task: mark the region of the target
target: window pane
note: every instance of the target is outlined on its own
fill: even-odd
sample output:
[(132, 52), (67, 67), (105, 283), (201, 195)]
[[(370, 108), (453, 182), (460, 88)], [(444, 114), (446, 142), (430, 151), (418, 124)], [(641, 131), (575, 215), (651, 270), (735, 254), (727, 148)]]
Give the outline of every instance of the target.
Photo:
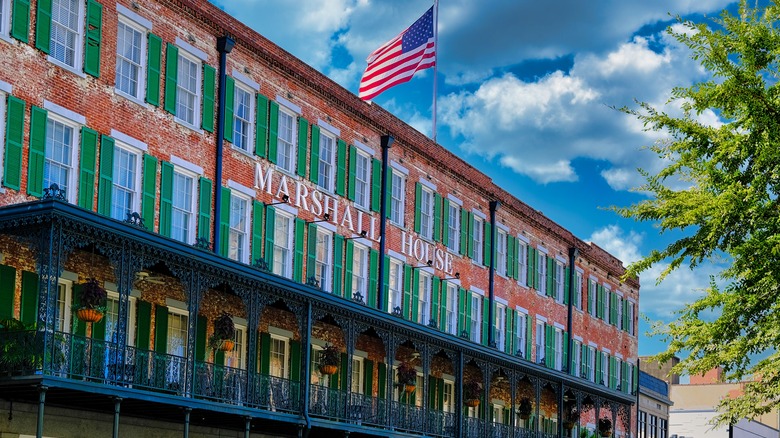
[(140, 92), (139, 81), (141, 74), (142, 33), (138, 30), (119, 20), (117, 27), (117, 55), (116, 78), (116, 88), (121, 91), (134, 97), (140, 97)]

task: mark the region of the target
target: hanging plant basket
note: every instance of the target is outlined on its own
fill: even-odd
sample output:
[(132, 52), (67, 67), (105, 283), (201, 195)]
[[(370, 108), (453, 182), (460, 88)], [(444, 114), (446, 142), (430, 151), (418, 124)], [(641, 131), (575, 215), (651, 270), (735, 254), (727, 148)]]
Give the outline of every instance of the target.
[(78, 303), (72, 307), (78, 318), (83, 321), (92, 323), (100, 321), (102, 319), (106, 309), (106, 304), (107, 294), (105, 290), (94, 278), (90, 278), (85, 282), (80, 284), (80, 291), (77, 297)]
[(598, 422), (599, 433), (601, 437), (608, 437), (612, 436), (612, 424), (610, 420), (605, 418), (601, 418)]
[(223, 340), (219, 348), (221, 351), (228, 352), (232, 351), (235, 345), (235, 341), (231, 340)]
[(81, 308), (76, 311), (76, 315), (80, 320), (85, 322), (94, 323), (99, 321), (103, 318), (103, 314), (100, 310), (96, 309), (88, 308)]
[(209, 346), (213, 349), (227, 352), (232, 351), (235, 345), (235, 326), (232, 319), (232, 315), (228, 313), (222, 313), (214, 322), (214, 331), (209, 340)]
[(471, 407), (475, 407), (479, 406), (480, 402), (480, 400), (476, 398), (472, 398), (474, 399), (466, 399), (464, 403), (466, 406)]
[(404, 391), (408, 394), (410, 394), (415, 391), (416, 387), (416, 385), (415, 385), (408, 384), (404, 385)]
[(330, 365), (323, 364), (319, 365), (319, 370), (321, 374), (326, 375), (332, 375), (336, 373), (338, 369), (339, 368), (335, 365)]
[(533, 408), (530, 399), (526, 398), (522, 398), (520, 402), (518, 409), (518, 413), (519, 417), (523, 420), (527, 420), (530, 418)]
[(574, 422), (568, 421), (564, 421), (563, 424), (563, 428), (570, 431), (571, 430), (574, 428)]
[(341, 360), (341, 354), (338, 348), (335, 345), (327, 344), (319, 353), (319, 361), (318, 368), (321, 374), (326, 375), (332, 375), (336, 373)]

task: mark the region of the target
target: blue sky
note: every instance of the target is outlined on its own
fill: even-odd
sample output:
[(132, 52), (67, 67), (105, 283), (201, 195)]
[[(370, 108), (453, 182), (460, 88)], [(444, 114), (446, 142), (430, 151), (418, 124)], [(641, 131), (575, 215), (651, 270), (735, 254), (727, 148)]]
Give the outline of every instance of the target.
[[(735, 4), (728, 0), (701, 0), (605, 1), (555, 0), (548, 2), (529, 0), (441, 0), (439, 4), (438, 91), (437, 141), (444, 147), (464, 158), (523, 201), (587, 241), (593, 241), (628, 264), (671, 240), (675, 235), (661, 235), (653, 225), (625, 220), (605, 208), (613, 205), (624, 206), (643, 199), (643, 194), (629, 191), (643, 182), (636, 169), (659, 170), (662, 163), (645, 148), (662, 136), (643, 131), (641, 123), (613, 109), (641, 100), (662, 108), (666, 106), (672, 87), (689, 85), (708, 76), (690, 57), (690, 53), (665, 32), (668, 26), (677, 26), (674, 16), (700, 20)], [(223, 9), (355, 94), (368, 54), (412, 23), (432, 5), (426, 0), (216, 0)], [(669, 321), (672, 311), (698, 296), (718, 269), (704, 264), (693, 271), (682, 268), (657, 285), (656, 276), (665, 268), (662, 264), (641, 276), (640, 311), (650, 319)], [(373, 101), (430, 137), (432, 132), (432, 94), (433, 70), (426, 70), (409, 82), (386, 91)], [(656, 354), (664, 349), (662, 341), (642, 335), (639, 346), (640, 355)], [(717, 121), (715, 114), (705, 113), (702, 117)], [(640, 329), (644, 334), (648, 324), (641, 322)]]

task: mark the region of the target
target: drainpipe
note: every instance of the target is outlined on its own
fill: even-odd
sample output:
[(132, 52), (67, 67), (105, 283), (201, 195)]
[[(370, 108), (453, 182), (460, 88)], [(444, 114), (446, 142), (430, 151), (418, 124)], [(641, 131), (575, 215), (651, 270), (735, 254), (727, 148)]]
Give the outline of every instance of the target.
[[(387, 195), (389, 159), (389, 150), (395, 139), (390, 135), (381, 135), (382, 161), (382, 169), (380, 203), (380, 243), (379, 250), (378, 285), (376, 309), (382, 310), (382, 306), (384, 302), (384, 284), (386, 252), (386, 235)], [(387, 309), (389, 312), (393, 309)]]
[(303, 406), (302, 411), (305, 422), (305, 429), (302, 435), (304, 437), (308, 437), (311, 430), (311, 420), (309, 415), (310, 399), (310, 392), (311, 360), (310, 356), (311, 348), (312, 324), (312, 305), (310, 300), (307, 305), (306, 318), (307, 316), (306, 331), (306, 345), (302, 345), (303, 351), (303, 375), (305, 380), (302, 381), (302, 385), (304, 389), (303, 394)]
[(567, 309), (567, 332), (569, 335), (569, 341), (567, 347), (567, 356), (569, 359), (569, 364), (564, 364), (564, 369), (568, 370), (570, 374), (575, 370), (571, 370), (569, 366), (573, 358), (572, 354), (573, 336), (572, 327), (573, 323), (572, 319), (573, 315), (573, 301), (575, 296), (574, 289), (576, 286), (576, 278), (575, 261), (579, 254), (579, 250), (575, 247), (570, 247), (568, 252), (569, 258), (569, 265), (570, 269), (569, 276), (569, 287), (566, 292), (569, 297)]
[(216, 133), (216, 165), (214, 186), (215, 196), (213, 243), (213, 251), (218, 254), (220, 246), (220, 230), (219, 223), (221, 216), (222, 191), (221, 189), (222, 179), (224, 131), (225, 106), (226, 64), (227, 54), (231, 52), (235, 44), (234, 40), (228, 36), (222, 36), (217, 39), (217, 46), (220, 56), (219, 62), (218, 109)]
[[(497, 347), (495, 340), (495, 329), (494, 325), (495, 321), (494, 308), (494, 286), (495, 266), (496, 214), (496, 210), (501, 205), (499, 201), (494, 200), (489, 202), (491, 228), (490, 243), (491, 250), (489, 268), (489, 295), (488, 318), (490, 328), (488, 334), (488, 346), (495, 348)], [(482, 256), (487, 257), (488, 253)]]

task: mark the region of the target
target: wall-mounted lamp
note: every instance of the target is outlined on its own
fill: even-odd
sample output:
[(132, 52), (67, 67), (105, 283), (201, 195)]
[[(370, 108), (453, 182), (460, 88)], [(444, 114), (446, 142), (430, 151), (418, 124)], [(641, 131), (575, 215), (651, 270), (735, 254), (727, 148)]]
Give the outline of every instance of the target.
[(415, 266), (410, 269), (417, 269), (421, 268), (432, 267), (433, 263), (433, 261), (431, 260), (427, 260), (425, 265)]
[(195, 37), (194, 37), (191, 33), (187, 35), (187, 38), (190, 43), (195, 43), (196, 41)]
[(312, 221), (308, 221), (307, 224), (315, 223), (324, 222), (330, 221), (330, 215), (329, 213), (325, 213), (322, 217), (322, 219)]
[(289, 203), (289, 195), (283, 195), (281, 199), (282, 199), (281, 202), (275, 202), (267, 205), (267, 206), (271, 206), (276, 205)]
[(453, 277), (450, 277), (442, 278), (443, 281), (451, 280), (455, 279), (459, 280), (460, 278), (460, 273), (458, 272), (456, 272)]
[(367, 231), (365, 230), (361, 230), (363, 231), (360, 231), (359, 235), (346, 238), (343, 240), (349, 240), (361, 238), (366, 238), (367, 236)]

